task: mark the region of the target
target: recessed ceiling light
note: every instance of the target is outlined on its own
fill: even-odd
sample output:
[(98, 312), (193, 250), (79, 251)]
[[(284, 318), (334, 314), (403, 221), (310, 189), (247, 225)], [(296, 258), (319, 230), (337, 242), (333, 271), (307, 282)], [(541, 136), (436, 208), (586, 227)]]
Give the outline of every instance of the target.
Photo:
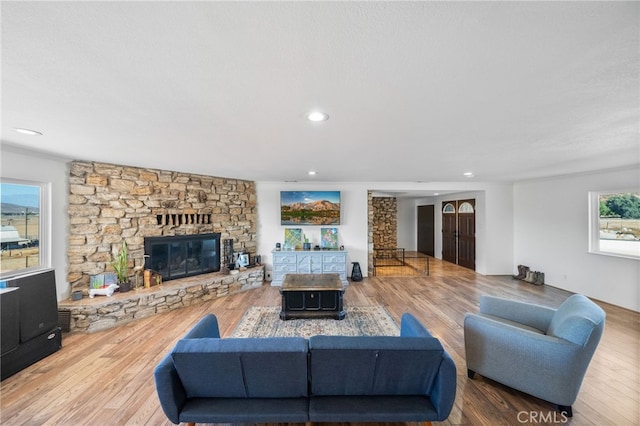
[(14, 130), (17, 132), (28, 135), (42, 135), (42, 133), (37, 131), (23, 128), (15, 128)]
[(316, 175), (316, 171), (309, 171), (308, 174), (311, 175)]
[(329, 116), (325, 113), (317, 111), (315, 111), (307, 114), (307, 119), (314, 122), (320, 122), (328, 120)]
[(463, 175), (466, 177), (474, 177), (474, 173), (472, 172), (465, 172)]

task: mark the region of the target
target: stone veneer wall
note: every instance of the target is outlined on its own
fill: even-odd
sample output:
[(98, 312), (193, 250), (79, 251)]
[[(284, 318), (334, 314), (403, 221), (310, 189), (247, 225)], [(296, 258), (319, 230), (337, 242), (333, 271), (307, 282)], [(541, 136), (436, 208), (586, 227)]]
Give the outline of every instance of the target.
[(373, 197), (371, 201), (373, 214), (372, 223), (372, 233), (373, 249), (390, 248), (397, 248), (397, 199), (393, 197)]
[(117, 253), (125, 239), (129, 250), (130, 273), (135, 284), (134, 267), (142, 268), (145, 237), (196, 234), (220, 232), (222, 239), (233, 239), (235, 251), (246, 251), (254, 258), (257, 246), (256, 223), (257, 218), (255, 183), (250, 181), (92, 162), (73, 161), (71, 165), (69, 180), (69, 202), (70, 230), (68, 252), (68, 280), (72, 290), (82, 290), (87, 295), (90, 276), (112, 270), (110, 264), (113, 255)]
[(368, 249), (368, 276), (374, 276), (375, 272), (374, 263), (374, 255), (373, 250), (374, 246), (373, 241), (374, 211), (373, 202), (373, 193), (370, 191), (368, 191), (367, 196), (367, 216), (368, 214), (367, 223), (368, 233), (367, 237)]

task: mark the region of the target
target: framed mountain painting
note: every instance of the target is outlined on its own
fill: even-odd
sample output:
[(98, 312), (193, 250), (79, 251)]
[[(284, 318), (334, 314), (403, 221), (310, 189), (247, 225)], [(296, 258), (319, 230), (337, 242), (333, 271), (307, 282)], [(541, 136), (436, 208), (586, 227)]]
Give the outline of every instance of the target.
[(281, 213), (281, 225), (286, 226), (315, 225), (327, 226), (340, 224), (340, 200), (340, 191), (281, 191), (281, 201), (280, 205)]

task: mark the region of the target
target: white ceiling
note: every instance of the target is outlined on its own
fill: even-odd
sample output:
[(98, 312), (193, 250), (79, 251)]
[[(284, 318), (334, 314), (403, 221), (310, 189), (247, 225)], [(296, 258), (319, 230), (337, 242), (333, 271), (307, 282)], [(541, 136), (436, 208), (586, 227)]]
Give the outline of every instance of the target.
[[(501, 182), (640, 165), (640, 2), (147, 2), (1, 2), (2, 46), (2, 143), (66, 157), (261, 181), (463, 182), (463, 172), (472, 171), (476, 181)], [(328, 112), (330, 119), (318, 125), (306, 121), (303, 115), (314, 108)], [(44, 136), (27, 136), (14, 132), (17, 127), (39, 130)], [(317, 170), (317, 176), (307, 176), (307, 170)]]

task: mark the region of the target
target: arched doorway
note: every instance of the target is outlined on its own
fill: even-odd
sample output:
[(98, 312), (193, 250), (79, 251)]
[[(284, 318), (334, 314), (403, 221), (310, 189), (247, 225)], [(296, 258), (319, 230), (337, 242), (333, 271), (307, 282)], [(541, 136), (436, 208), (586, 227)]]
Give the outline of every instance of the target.
[(475, 270), (475, 199), (463, 200), (444, 201), (442, 209), (442, 259), (470, 269)]

